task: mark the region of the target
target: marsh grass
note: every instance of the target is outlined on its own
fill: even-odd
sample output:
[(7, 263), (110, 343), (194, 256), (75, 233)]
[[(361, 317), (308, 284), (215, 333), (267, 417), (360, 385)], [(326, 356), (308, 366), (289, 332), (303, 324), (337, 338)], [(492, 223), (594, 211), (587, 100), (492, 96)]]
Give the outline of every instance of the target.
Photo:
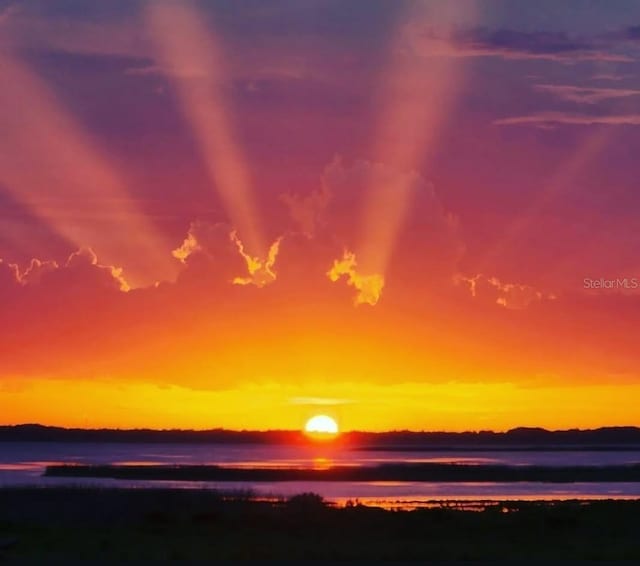
[(85, 560), (175, 560), (315, 558), (322, 559), (520, 559), (640, 559), (640, 538), (636, 533), (640, 521), (640, 501), (507, 502), (472, 511), (446, 504), (424, 509), (391, 511), (357, 504), (341, 507), (329, 505), (317, 494), (302, 494), (288, 498), (261, 499), (249, 491), (180, 490), (175, 489), (46, 488), (0, 488), (0, 539), (15, 540), (14, 544), (0, 552), (5, 558), (33, 560), (37, 562)]

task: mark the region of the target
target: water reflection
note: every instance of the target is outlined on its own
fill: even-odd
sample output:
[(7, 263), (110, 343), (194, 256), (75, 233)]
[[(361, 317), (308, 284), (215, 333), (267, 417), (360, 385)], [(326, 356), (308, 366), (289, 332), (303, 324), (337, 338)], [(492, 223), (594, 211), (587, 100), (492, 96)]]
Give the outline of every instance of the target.
[(311, 491), (339, 504), (345, 504), (349, 500), (386, 507), (427, 505), (434, 501), (480, 501), (640, 498), (640, 483), (585, 483), (557, 484), (529, 482), (499, 483), (442, 483), (389, 481), (362, 482), (194, 482), (127, 480), (92, 478), (65, 478), (41, 477), (46, 466), (65, 463), (86, 464), (152, 465), (183, 464), (217, 465), (226, 467), (265, 468), (296, 467), (308, 469), (325, 470), (337, 466), (361, 466), (391, 463), (455, 463), (463, 465), (491, 464), (560, 466), (577, 465), (620, 465), (640, 462), (640, 451), (504, 452), (483, 451), (458, 453), (454, 452), (415, 452), (351, 450), (346, 447), (176, 444), (112, 444), (52, 443), (0, 443), (0, 485), (39, 485), (43, 486), (82, 485), (133, 487), (162, 487), (251, 490), (259, 497), (280, 497)]

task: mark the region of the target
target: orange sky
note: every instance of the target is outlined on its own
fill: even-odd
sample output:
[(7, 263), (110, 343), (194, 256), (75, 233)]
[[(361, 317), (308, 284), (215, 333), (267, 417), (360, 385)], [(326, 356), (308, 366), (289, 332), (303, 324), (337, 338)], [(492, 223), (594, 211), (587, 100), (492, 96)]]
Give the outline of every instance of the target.
[(298, 428), (314, 413), (330, 413), (344, 430), (503, 430), (518, 426), (557, 428), (639, 425), (640, 371), (637, 336), (640, 325), (640, 207), (636, 147), (640, 147), (640, 47), (627, 19), (601, 5), (577, 18), (570, 6), (549, 5), (547, 18), (505, 2), (489, 12), (483, 2), (376, 3), (326, 4), (248, 3), (243, 9), (187, 2), (119, 3), (86, 12), (36, 1), (18, 8), (0, 9), (0, 142), (0, 424), (36, 422), (61, 426), (255, 429)]

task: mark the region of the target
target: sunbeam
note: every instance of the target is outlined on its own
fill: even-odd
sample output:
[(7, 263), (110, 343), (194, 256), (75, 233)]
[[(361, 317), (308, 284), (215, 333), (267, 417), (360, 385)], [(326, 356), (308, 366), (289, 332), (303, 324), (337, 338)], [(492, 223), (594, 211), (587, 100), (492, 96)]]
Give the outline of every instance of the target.
[[(351, 285), (357, 280), (375, 280), (377, 293), (381, 293), (390, 259), (397, 244), (398, 237), (416, 194), (418, 171), (428, 162), (443, 126), (453, 109), (457, 90), (463, 78), (462, 60), (437, 53), (422, 45), (420, 39), (433, 15), (434, 5), (417, 2), (408, 6), (390, 41), (388, 60), (380, 80), (378, 121), (371, 151), (377, 169), (385, 173), (371, 175), (368, 188), (368, 195), (360, 222), (359, 238), (353, 256), (358, 268), (349, 279)], [(459, 6), (437, 4), (439, 8), (453, 11), (463, 9)], [(356, 304), (378, 302), (356, 299)], [(464, 4), (465, 11), (469, 11), (474, 4)]]
[(236, 140), (228, 106), (223, 90), (226, 74), (221, 51), (214, 35), (202, 22), (202, 18), (193, 6), (186, 2), (150, 2), (146, 11), (146, 19), (163, 71), (173, 79), (180, 99), (183, 111), (200, 145), (200, 149), (211, 180), (215, 186), (228, 216), (243, 242), (250, 257), (266, 258), (268, 252), (252, 193), (250, 177), (244, 156)]
[(52, 229), (77, 247), (91, 247), (104, 264), (125, 266), (127, 280), (137, 287), (175, 278), (179, 265), (169, 254), (170, 249), (151, 222), (139, 213), (128, 194), (124, 182), (100, 152), (91, 138), (60, 104), (45, 83), (13, 55), (0, 51), (0, 73), (4, 82), (0, 94), (0, 119), (4, 129), (0, 140), (0, 180), (12, 192), (13, 198), (49, 225)]
[(526, 210), (509, 225), (500, 241), (493, 247), (486, 252), (479, 262), (479, 271), (489, 271), (496, 259), (510, 250), (518, 241), (539, 219), (542, 213), (557, 200), (562, 193), (572, 186), (577, 177), (610, 142), (615, 134), (615, 129), (605, 126), (601, 126), (585, 138), (575, 149), (567, 160), (552, 173), (548, 181), (536, 195)]

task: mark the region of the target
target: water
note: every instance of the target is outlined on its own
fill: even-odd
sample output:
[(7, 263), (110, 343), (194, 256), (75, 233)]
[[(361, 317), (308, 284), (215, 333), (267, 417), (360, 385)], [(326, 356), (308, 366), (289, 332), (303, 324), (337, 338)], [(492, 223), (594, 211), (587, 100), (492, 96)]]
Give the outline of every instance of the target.
[(293, 467), (324, 468), (336, 465), (373, 465), (383, 463), (413, 463), (436, 462), (472, 465), (485, 464), (565, 466), (570, 465), (614, 465), (640, 463), (640, 451), (468, 451), (416, 452), (359, 450), (330, 445), (286, 446), (201, 444), (61, 443), (0, 443), (0, 486), (31, 485), (45, 486), (84, 485), (141, 487), (157, 486), (191, 488), (251, 489), (261, 496), (282, 496), (311, 491), (318, 493), (330, 500), (342, 503), (350, 499), (390, 507), (406, 507), (419, 506), (433, 500), (503, 500), (640, 498), (640, 483), (583, 483), (561, 484), (529, 482), (494, 483), (403, 482), (155, 482), (140, 480), (117, 480), (97, 478), (53, 478), (42, 476), (46, 465), (66, 463), (91, 464), (211, 464), (228, 466)]

